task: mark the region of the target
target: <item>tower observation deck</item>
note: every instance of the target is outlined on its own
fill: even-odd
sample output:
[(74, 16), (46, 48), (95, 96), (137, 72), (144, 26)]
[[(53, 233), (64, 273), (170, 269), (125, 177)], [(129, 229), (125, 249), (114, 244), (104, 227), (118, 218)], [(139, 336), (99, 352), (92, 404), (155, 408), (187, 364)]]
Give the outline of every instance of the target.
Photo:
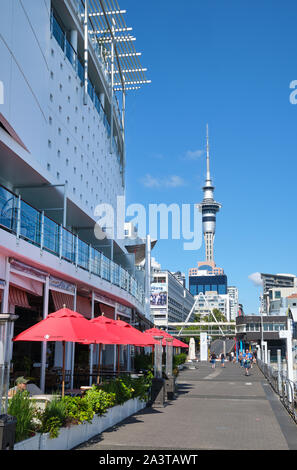
[(214, 200), (214, 188), (210, 174), (210, 164), (209, 147), (208, 124), (207, 126), (207, 170), (205, 184), (202, 189), (203, 189), (204, 195), (203, 201), (197, 206), (202, 214), (202, 218), (203, 230), (205, 245), (205, 260), (213, 262), (214, 260), (214, 250), (213, 248), (215, 235), (216, 223), (216, 213), (221, 209), (221, 204)]

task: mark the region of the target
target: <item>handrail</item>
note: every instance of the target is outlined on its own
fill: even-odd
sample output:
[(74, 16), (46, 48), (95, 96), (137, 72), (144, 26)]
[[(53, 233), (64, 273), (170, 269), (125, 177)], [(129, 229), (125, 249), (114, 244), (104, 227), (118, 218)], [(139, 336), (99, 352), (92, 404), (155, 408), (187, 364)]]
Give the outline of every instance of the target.
[(106, 280), (128, 292), (134, 297), (144, 306), (144, 289), (130, 273), (123, 267), (111, 260), (96, 248), (80, 239), (78, 236), (48, 217), (44, 215), (43, 211), (38, 210), (2, 185), (0, 185), (0, 227), (37, 246), (70, 263), (80, 267), (99, 277)]
[(257, 364), (260, 369), (272, 387), (275, 392), (279, 395), (281, 401), (292, 417), (297, 423), (296, 399), (297, 395), (297, 384), (287, 378), (283, 371), (279, 371), (276, 369), (265, 363), (261, 360), (257, 358)]

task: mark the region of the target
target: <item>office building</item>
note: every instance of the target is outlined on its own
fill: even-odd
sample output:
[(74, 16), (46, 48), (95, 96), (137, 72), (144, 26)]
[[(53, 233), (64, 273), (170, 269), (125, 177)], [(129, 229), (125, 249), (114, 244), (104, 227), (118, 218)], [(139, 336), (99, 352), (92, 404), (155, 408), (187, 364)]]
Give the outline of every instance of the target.
[(239, 303), (238, 288), (234, 286), (228, 286), (227, 290), (229, 297), (229, 311), (230, 321), (235, 320), (239, 310)]
[[(169, 322), (181, 322), (185, 321), (193, 306), (194, 302), (194, 298), (191, 294), (175, 276), (170, 271), (162, 270), (160, 266), (154, 265), (156, 266), (152, 273), (151, 292), (151, 313), (154, 324), (158, 327), (167, 327)], [(194, 313), (193, 313), (189, 321), (193, 321), (194, 317)]]

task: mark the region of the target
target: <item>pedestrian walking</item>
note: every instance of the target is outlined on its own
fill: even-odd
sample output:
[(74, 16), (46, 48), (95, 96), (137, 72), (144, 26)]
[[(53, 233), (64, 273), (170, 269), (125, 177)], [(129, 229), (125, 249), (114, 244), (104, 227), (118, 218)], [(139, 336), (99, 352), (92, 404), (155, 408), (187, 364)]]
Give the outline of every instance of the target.
[(243, 355), (242, 351), (240, 351), (238, 359), (241, 367), (243, 367), (243, 358), (244, 360)]
[(221, 361), (221, 366), (224, 367), (225, 367), (225, 355), (222, 353), (220, 357)]
[(213, 370), (214, 369), (216, 364), (216, 354), (214, 353), (213, 352), (210, 356), (210, 361), (212, 365)]
[(245, 375), (248, 376), (249, 376), (249, 370), (251, 367), (251, 360), (249, 356), (250, 355), (246, 355), (244, 360), (244, 364), (243, 365), (245, 369)]

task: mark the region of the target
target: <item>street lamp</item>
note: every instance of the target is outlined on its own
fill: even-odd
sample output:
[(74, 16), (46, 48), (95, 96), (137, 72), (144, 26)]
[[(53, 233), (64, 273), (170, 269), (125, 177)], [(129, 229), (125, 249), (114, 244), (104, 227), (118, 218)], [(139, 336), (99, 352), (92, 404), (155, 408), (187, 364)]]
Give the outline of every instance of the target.
[(158, 342), (154, 348), (154, 377), (152, 381), (151, 397), (152, 401), (152, 407), (163, 407), (165, 400), (165, 382), (162, 376), (162, 342), (163, 336), (154, 336), (153, 338)]
[(166, 339), (165, 337), (166, 345), (166, 375), (165, 386), (167, 394), (167, 399), (172, 400), (170, 399), (174, 399), (175, 395), (175, 378), (173, 375), (173, 338), (169, 337), (167, 337)]
[(14, 321), (19, 317), (11, 314), (0, 314), (0, 395), (1, 399), (0, 406), (0, 415), (3, 410), (5, 414), (7, 410), (8, 398), (9, 380), (10, 372), (10, 365), (12, 353), (12, 342), (14, 326)]
[(170, 377), (172, 376), (173, 362), (173, 349), (172, 345), (173, 341), (173, 338), (171, 338), (167, 337), (166, 339), (165, 337), (166, 345), (166, 374), (169, 378)]
[(162, 378), (162, 342), (163, 336), (155, 336), (153, 337), (157, 342), (158, 340), (158, 344), (155, 345), (154, 358), (154, 377), (158, 379)]
[(10, 365), (12, 353), (12, 342), (14, 326), (14, 321), (19, 317), (15, 315), (2, 313), (0, 316), (0, 450), (12, 450), (14, 445), (16, 420), (14, 417), (7, 415), (8, 397), (10, 370)]
[(264, 340), (263, 331), (263, 300), (262, 302), (263, 297), (261, 296), (259, 297), (260, 303), (260, 311), (261, 329), (261, 359), (264, 363), (265, 361), (265, 359), (263, 349), (263, 342), (264, 344), (263, 338)]

